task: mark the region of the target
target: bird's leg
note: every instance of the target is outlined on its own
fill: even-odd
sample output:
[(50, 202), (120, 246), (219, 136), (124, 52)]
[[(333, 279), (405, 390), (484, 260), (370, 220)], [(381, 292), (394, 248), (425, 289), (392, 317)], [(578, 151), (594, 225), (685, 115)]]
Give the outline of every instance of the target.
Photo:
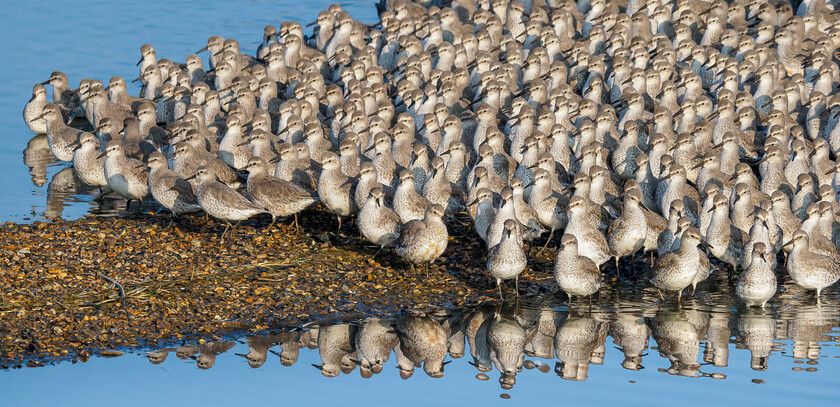
[(519, 277), (518, 274), (515, 278), (515, 288), (516, 296), (518, 299), (519, 295), (518, 278)]
[(231, 235), (231, 239), (234, 239), (235, 237), (235, 233), (238, 227), (239, 227), (240, 221), (236, 221), (232, 226), (230, 231)]
[(342, 224), (341, 216), (337, 215), (338, 221), (338, 226), (337, 237), (340, 237), (341, 226)]
[(692, 285), (692, 291), (691, 296), (693, 297), (695, 294), (696, 289), (696, 285)]
[(300, 227), (298, 221), (298, 216), (296, 212), (294, 215), (294, 224), (296, 232), (297, 233), (299, 234), (300, 232)]
[(268, 226), (268, 227), (265, 228), (266, 231), (270, 230), (273, 226), (276, 220), (276, 216), (272, 214), (272, 220)]
[(369, 258), (369, 259), (373, 259), (384, 250), (384, 247), (380, 247), (380, 248), (376, 253), (375, 251), (374, 255)]
[(226, 226), (221, 237), (221, 241), (223, 244), (224, 240), (224, 239), (231, 225), (230, 223), (226, 221)]
[(617, 276), (620, 275), (619, 266), (619, 258), (616, 254), (615, 259), (615, 264), (616, 272)]
[(126, 213), (129, 213), (130, 211), (130, 207), (132, 200), (133, 199), (129, 199), (126, 201), (126, 205), (125, 209)]
[(683, 290), (681, 290), (683, 289), (679, 290), (678, 295), (678, 304), (680, 303), (681, 299), (681, 295)]
[(554, 230), (552, 229), (550, 233), (550, 235), (545, 244), (541, 250), (541, 251), (546, 250), (549, 244), (550, 243), (553, 236)]
[(98, 189), (99, 189), (99, 193), (97, 195), (93, 200), (96, 202), (100, 202), (103, 198), (105, 194), (105, 191), (102, 186), (99, 186)]
[(660, 289), (657, 288), (657, 291), (659, 296), (661, 300), (661, 302), (663, 302), (664, 304), (665, 301)]
[(410, 263), (412, 274), (412, 275), (416, 274), (416, 268), (414, 264), (415, 263)]
[(501, 284), (501, 280), (500, 279), (496, 279), (497, 285), (498, 291), (499, 289), (500, 298), (502, 301), (504, 300), (502, 290)]

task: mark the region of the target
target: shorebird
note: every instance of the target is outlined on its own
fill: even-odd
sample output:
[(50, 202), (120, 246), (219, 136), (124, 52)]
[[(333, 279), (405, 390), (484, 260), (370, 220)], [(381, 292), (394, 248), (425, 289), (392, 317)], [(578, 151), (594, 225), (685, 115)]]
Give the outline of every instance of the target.
[(352, 198), (353, 180), (342, 173), (341, 170), (338, 155), (327, 151), (322, 158), (322, 170), (318, 183), (317, 190), (319, 199), (329, 211), (333, 212), (338, 218), (338, 232), (340, 235), (342, 218), (356, 213), (358, 209)]
[(138, 212), (143, 200), (149, 195), (148, 175), (145, 164), (137, 159), (127, 158), (121, 145), (118, 141), (111, 141), (106, 147), (105, 152), (100, 155), (105, 157), (104, 169), (107, 183), (110, 189), (127, 199), (126, 206), (126, 210), (130, 209), (131, 200), (138, 200)]
[(788, 257), (786, 267), (790, 276), (797, 284), (806, 289), (815, 289), (817, 293), (817, 301), (819, 302), (821, 291), (837, 282), (840, 277), (840, 265), (829, 258), (825, 256), (812, 252), (809, 247), (809, 239), (807, 234), (801, 230), (797, 230), (793, 235), (787, 246), (791, 246), (791, 250)]
[(73, 160), (74, 149), (78, 144), (78, 138), (83, 132), (65, 124), (57, 104), (47, 103), (40, 114), (31, 119), (33, 121), (44, 120), (45, 123), (47, 139), (50, 150), (57, 159), (69, 162)]
[(579, 254), (589, 258), (599, 267), (610, 259), (613, 255), (606, 238), (600, 231), (592, 227), (592, 217), (595, 216), (592, 210), (588, 209), (586, 200), (578, 196), (571, 198), (569, 205), (569, 221), (564, 233), (572, 235), (577, 239)]
[(105, 158), (100, 155), (100, 143), (97, 137), (89, 133), (83, 133), (79, 140), (79, 146), (75, 151), (73, 157), (73, 167), (76, 173), (83, 182), (89, 185), (101, 188), (108, 186), (105, 171)]
[(422, 264), (428, 275), (428, 265), (442, 255), (447, 246), (449, 238), (447, 229), (442, 220), (444, 209), (438, 205), (432, 205), (426, 209), (423, 220), (415, 219), (403, 224), (397, 246), (397, 253), (411, 264), (412, 272), (415, 272), (415, 265)]
[(225, 222), (226, 226), (221, 237), (222, 242), (230, 227), (232, 221), (238, 223), (259, 214), (267, 212), (265, 208), (250, 201), (230, 187), (219, 181), (211, 167), (207, 166), (200, 166), (193, 177), (199, 182), (196, 188), (196, 195), (201, 208), (209, 215)]
[(381, 249), (392, 246), (396, 243), (400, 235), (402, 223), (400, 217), (390, 208), (386, 206), (385, 199), (385, 194), (382, 188), (377, 186), (370, 190), (368, 197), (357, 216), (357, 221), (358, 227), (362, 235), (369, 241), (379, 246)]
[(399, 184), (396, 189), (394, 196), (394, 209), (404, 224), (414, 220), (419, 220), (423, 218), (427, 212), (427, 210), (432, 204), (424, 197), (417, 192), (414, 185), (414, 176), (412, 172), (408, 170), (402, 170), (399, 174)]
[(268, 175), (268, 164), (261, 157), (251, 157), (244, 168), (249, 172), (247, 183), (247, 191), (254, 203), (266, 209), (272, 215), (272, 221), (269, 228), (273, 225), (277, 217), (294, 216), (294, 225), (299, 230), (297, 214), (311, 205), (317, 200), (310, 192), (290, 182)]
[(500, 294), (500, 298), (503, 298), (501, 284), (503, 280), (508, 280), (512, 278), (515, 280), (516, 295), (518, 296), (518, 278), (520, 273), (524, 270), (527, 265), (527, 257), (523, 247), (522, 237), (517, 229), (519, 225), (514, 219), (507, 219), (504, 224), (504, 229), (501, 240), (498, 244), (490, 248), (487, 257), (486, 268), (491, 277), (495, 279)]
[[(633, 256), (643, 245), (647, 235), (647, 224), (645, 216), (640, 206), (639, 206), (642, 199), (641, 193), (635, 190), (625, 193), (623, 209), (621, 215), (610, 224), (607, 234), (607, 240), (610, 247), (613, 252), (615, 260), (616, 269), (617, 273), (619, 269), (619, 258), (626, 256)], [(633, 262), (633, 269), (635, 274), (635, 262)]]
[(42, 115), (43, 110), (47, 103), (46, 88), (41, 84), (36, 84), (33, 87), (31, 100), (25, 105), (23, 112), (24, 121), (33, 132), (40, 134), (47, 133), (46, 121)]
[(642, 278), (650, 281), (659, 294), (660, 298), (664, 301), (661, 290), (678, 291), (678, 302), (681, 298), (682, 290), (691, 285), (698, 271), (698, 266), (701, 261), (701, 253), (697, 246), (701, 244), (701, 237), (698, 229), (691, 227), (682, 234), (680, 247), (676, 250), (661, 256), (657, 259), (652, 268)]
[(153, 198), (159, 203), (171, 211), (173, 216), (185, 213), (196, 212), (202, 210), (191, 184), (183, 178), (177, 173), (168, 168), (167, 160), (162, 153), (156, 152), (150, 155), (147, 162), (149, 169), (148, 182), (149, 190)]
[(569, 202), (568, 198), (559, 191), (554, 190), (551, 185), (551, 181), (549, 173), (541, 168), (534, 169), (534, 186), (531, 191), (530, 200), (530, 205), (536, 213), (539, 220), (542, 225), (550, 230), (550, 234), (544, 247), (547, 247), (551, 240), (555, 231), (565, 229), (568, 222), (568, 217), (567, 210)]
[(85, 111), (81, 108), (80, 101), (81, 100), (79, 89), (73, 89), (69, 88), (69, 83), (66, 74), (59, 71), (53, 71), (50, 75), (49, 79), (41, 83), (41, 85), (52, 85), (53, 89), (52, 96), (52, 102), (66, 112), (74, 115), (79, 114), (83, 115)]
[(601, 281), (601, 273), (596, 264), (589, 258), (579, 254), (577, 239), (573, 235), (565, 234), (561, 237), (561, 248), (558, 252), (554, 268), (554, 274), (555, 280), (560, 288), (569, 296), (570, 303), (573, 296), (588, 296), (596, 292), (600, 289)]
[(776, 293), (777, 287), (776, 276), (767, 259), (768, 248), (762, 243), (757, 243), (752, 249), (750, 265), (741, 274), (736, 285), (736, 295), (743, 300), (748, 306), (755, 305), (760, 305), (763, 309), (767, 301)]
[(708, 231), (706, 233), (706, 241), (708, 244), (711, 252), (715, 257), (728, 264), (732, 267), (734, 273), (740, 265), (743, 269), (742, 259), (744, 247), (748, 240), (747, 234), (733, 225), (729, 218), (728, 199), (721, 194), (717, 194), (714, 198), (713, 212)]

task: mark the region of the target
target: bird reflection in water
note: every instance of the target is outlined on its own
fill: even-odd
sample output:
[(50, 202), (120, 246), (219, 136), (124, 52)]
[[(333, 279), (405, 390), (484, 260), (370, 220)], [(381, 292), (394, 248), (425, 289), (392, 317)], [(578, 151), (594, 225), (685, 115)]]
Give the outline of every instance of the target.
[[(276, 368), (276, 355), (282, 366), (293, 367), (304, 352), (317, 352), (321, 363), (312, 364), (326, 377), (350, 376), (358, 366), (360, 376), (367, 379), (397, 371), (401, 378), (409, 379), (420, 369), (431, 378), (443, 378), (446, 364), (463, 357), (476, 371), (479, 381), (497, 376), (501, 389), (507, 390), (514, 387), (523, 368), (544, 373), (554, 372), (561, 380), (584, 381), (589, 378), (591, 365), (617, 365), (635, 375), (647, 365), (660, 366), (656, 371), (678, 376), (725, 379), (731, 352), (749, 352), (750, 368), (756, 371), (768, 371), (770, 358), (785, 352), (816, 365), (825, 342), (834, 342), (833, 333), (840, 325), (840, 305), (834, 292), (820, 305), (803, 305), (800, 297), (805, 291), (794, 286), (781, 292), (779, 304), (765, 309), (741, 306), (733, 297), (717, 296), (693, 298), (681, 304), (659, 303), (654, 289), (647, 289), (643, 295), (615, 295), (621, 288), (606, 288), (603, 298), (592, 305), (568, 308), (559, 294), (523, 298), (513, 303), (452, 310), (439, 310), (415, 315), (373, 316), (349, 323), (313, 323), (305, 327), (264, 335), (250, 335), (241, 339), (237, 355), (245, 359), (251, 368)], [(208, 342), (148, 351), (147, 356), (152, 364), (162, 364), (173, 351), (182, 360), (194, 360), (200, 369), (212, 368), (216, 359), (235, 347), (233, 342)], [(607, 348), (610, 343), (619, 354)]]

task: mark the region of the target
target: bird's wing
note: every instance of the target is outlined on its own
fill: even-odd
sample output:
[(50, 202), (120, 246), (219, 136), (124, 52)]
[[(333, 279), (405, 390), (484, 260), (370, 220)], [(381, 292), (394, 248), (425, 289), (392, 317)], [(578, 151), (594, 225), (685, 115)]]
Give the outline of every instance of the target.
[(402, 230), (400, 234), (399, 243), (399, 247), (404, 248), (410, 246), (415, 238), (425, 229), (425, 225), (422, 221), (418, 220), (412, 220), (402, 226)]

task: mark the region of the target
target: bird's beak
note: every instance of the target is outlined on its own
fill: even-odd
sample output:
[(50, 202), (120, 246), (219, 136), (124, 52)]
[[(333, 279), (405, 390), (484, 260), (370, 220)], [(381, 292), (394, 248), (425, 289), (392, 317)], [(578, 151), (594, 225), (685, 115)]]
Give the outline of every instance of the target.
[(793, 242), (792, 240), (782, 246), (785, 249), (791, 249), (793, 246)]
[(136, 66), (138, 66), (143, 62), (144, 58), (144, 57), (141, 56), (141, 57), (136, 64)]
[(97, 157), (97, 159), (100, 159), (106, 156), (108, 154), (105, 152), (100, 153)]
[(196, 178), (197, 174), (193, 174), (193, 175), (185, 179), (186, 180), (188, 181)]
[(50, 80), (47, 80), (40, 83), (42, 85), (46, 85), (50, 84)]
[(138, 77), (134, 79), (130, 82), (134, 83), (140, 81), (141, 79), (142, 78)]

